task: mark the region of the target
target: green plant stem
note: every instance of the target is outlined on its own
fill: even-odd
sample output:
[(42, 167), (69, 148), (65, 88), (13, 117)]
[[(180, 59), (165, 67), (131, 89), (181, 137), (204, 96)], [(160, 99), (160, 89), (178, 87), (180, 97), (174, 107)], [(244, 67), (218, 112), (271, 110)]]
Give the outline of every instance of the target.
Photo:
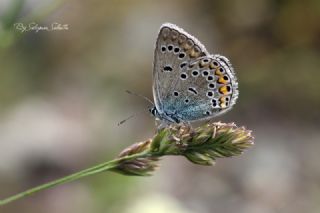
[(61, 185), (70, 182), (77, 180), (81, 178), (96, 174), (102, 172), (107, 171), (113, 169), (117, 167), (121, 161), (135, 159), (133, 158), (145, 157), (151, 154), (148, 153), (150, 152), (143, 152), (136, 154), (127, 156), (120, 158), (115, 159), (110, 161), (99, 164), (84, 170), (78, 172), (50, 182), (44, 184), (30, 189), (25, 191), (9, 197), (2, 200), (0, 200), (0, 206), (2, 206), (17, 200), (33, 194), (40, 191), (50, 188), (57, 185)]

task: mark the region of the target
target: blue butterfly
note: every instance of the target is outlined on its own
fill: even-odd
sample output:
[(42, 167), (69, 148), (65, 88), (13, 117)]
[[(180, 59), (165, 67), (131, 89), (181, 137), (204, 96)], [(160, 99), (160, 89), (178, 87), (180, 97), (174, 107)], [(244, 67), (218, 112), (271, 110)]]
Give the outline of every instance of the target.
[(219, 55), (211, 55), (197, 39), (180, 28), (173, 24), (165, 23), (160, 27), (160, 31), (157, 38), (154, 56), (153, 75), (153, 88), (154, 106), (149, 110), (157, 119), (166, 124), (204, 120), (210, 119), (230, 110), (235, 103), (238, 96), (238, 83), (232, 65), (226, 57)]

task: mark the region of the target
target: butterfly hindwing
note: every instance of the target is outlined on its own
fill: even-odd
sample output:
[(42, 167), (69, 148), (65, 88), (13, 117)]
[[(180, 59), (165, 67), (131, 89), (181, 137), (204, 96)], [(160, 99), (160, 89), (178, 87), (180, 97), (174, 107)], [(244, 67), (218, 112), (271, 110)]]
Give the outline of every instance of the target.
[(172, 96), (168, 101), (170, 103), (180, 103), (179, 109), (177, 113), (182, 120), (190, 121), (197, 120), (207, 119), (218, 115), (229, 110), (234, 103), (238, 93), (236, 80), (230, 72), (231, 65), (224, 64), (224, 62), (220, 60), (222, 56), (206, 56), (198, 59), (191, 64), (186, 71), (188, 77), (185, 82), (181, 81), (174, 89), (176, 91), (181, 91), (181, 97)]

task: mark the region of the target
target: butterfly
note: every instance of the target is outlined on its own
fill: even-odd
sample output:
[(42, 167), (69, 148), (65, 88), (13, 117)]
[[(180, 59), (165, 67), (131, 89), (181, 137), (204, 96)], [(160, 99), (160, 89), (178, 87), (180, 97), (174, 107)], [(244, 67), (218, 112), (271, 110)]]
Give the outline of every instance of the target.
[(168, 23), (164, 23), (160, 28), (158, 35), (154, 54), (153, 75), (153, 90), (154, 106), (148, 110), (156, 119), (167, 124), (205, 120), (210, 119), (230, 110), (235, 103), (238, 97), (238, 84), (233, 67), (228, 59), (222, 55), (210, 54), (203, 45), (193, 36), (174, 24)]

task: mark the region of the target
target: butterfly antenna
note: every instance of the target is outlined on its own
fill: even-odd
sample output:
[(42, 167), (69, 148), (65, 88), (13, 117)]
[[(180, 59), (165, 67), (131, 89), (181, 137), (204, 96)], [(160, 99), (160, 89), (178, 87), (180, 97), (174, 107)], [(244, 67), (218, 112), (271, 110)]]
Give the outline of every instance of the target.
[[(138, 94), (128, 90), (125, 91), (128, 93), (128, 94), (136, 96), (142, 98), (148, 102), (152, 104), (153, 107), (154, 103), (148, 98), (140, 94)], [(146, 112), (146, 110), (143, 110), (134, 114), (119, 122), (118, 125), (119, 126), (126, 122), (128, 120), (141, 113)], [(148, 109), (150, 108), (149, 106)]]
[(146, 110), (142, 110), (130, 116), (119, 122), (118, 123), (117, 125), (119, 126), (126, 122), (128, 120), (139, 114), (146, 112)]
[(155, 104), (148, 98), (140, 94), (138, 94), (128, 90), (125, 91), (128, 93), (128, 94), (136, 96), (142, 98), (147, 101), (153, 105)]
[(135, 115), (136, 114), (132, 115), (121, 121), (117, 124), (119, 126), (126, 122), (128, 120), (134, 117)]

